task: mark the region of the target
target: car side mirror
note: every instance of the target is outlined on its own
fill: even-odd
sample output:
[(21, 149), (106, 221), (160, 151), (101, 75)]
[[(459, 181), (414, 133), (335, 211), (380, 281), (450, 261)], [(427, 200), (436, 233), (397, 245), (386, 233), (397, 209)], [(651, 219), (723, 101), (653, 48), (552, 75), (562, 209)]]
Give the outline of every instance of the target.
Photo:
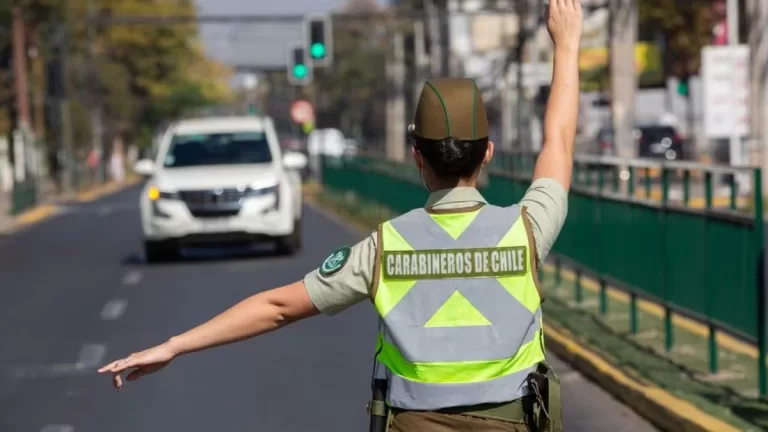
[(147, 159), (143, 159), (136, 162), (133, 168), (136, 173), (142, 176), (148, 177), (152, 176), (155, 172), (155, 166), (154, 161)]
[(286, 152), (283, 157), (283, 165), (286, 169), (291, 170), (300, 170), (304, 169), (307, 165), (307, 160), (306, 156), (300, 153), (294, 152)]

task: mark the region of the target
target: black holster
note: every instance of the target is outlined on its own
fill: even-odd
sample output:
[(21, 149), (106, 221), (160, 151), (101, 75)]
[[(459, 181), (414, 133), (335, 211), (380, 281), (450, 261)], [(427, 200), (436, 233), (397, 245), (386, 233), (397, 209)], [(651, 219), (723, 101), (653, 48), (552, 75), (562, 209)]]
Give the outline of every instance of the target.
[(372, 385), (372, 397), (368, 404), (368, 411), (370, 415), (370, 432), (385, 432), (387, 428), (388, 414), (388, 408), (386, 404), (387, 381), (383, 379), (374, 379)]
[(562, 410), (559, 380), (552, 369), (544, 363), (540, 363), (535, 371), (527, 376), (527, 383), (531, 397), (524, 398), (524, 410), (526, 413), (526, 422), (530, 430), (534, 432), (563, 432), (562, 419)]

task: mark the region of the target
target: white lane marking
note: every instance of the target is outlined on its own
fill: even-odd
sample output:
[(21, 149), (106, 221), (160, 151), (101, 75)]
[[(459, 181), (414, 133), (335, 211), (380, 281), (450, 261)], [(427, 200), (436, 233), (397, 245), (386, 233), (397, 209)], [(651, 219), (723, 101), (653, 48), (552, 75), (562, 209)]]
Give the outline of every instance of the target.
[(107, 302), (104, 306), (101, 313), (101, 318), (104, 320), (113, 320), (119, 318), (124, 312), (127, 306), (127, 301), (120, 299), (114, 299)]
[(125, 274), (122, 280), (122, 284), (125, 285), (134, 285), (139, 283), (143, 277), (141, 272), (139, 271), (134, 270), (129, 272)]
[(71, 425), (46, 425), (39, 431), (42, 432), (74, 432), (75, 428)]
[(77, 363), (77, 368), (88, 368), (100, 365), (106, 353), (106, 346), (102, 344), (88, 344), (83, 346), (80, 352)]
[(108, 207), (104, 206), (106, 207), (101, 207), (97, 210), (97, 214), (102, 217), (110, 215), (113, 211), (111, 207)]

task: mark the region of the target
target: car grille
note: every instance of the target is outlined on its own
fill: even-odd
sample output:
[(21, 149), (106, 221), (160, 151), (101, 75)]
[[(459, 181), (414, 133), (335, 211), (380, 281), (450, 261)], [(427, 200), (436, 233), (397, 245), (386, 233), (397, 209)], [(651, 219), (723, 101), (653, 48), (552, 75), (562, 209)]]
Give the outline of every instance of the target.
[(247, 191), (233, 188), (220, 188), (222, 189), (204, 190), (194, 190), (180, 191), (179, 195), (181, 199), (187, 206), (190, 212), (193, 216), (198, 218), (215, 217), (226, 217), (238, 215), (242, 204), (242, 200), (245, 198)]

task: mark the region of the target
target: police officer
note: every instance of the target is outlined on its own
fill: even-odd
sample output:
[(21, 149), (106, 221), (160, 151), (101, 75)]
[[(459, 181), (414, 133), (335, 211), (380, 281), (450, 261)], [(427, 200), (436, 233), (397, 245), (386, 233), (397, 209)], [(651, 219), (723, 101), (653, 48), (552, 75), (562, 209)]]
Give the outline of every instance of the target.
[(548, 253), (565, 221), (578, 107), (578, 52), (582, 15), (579, 0), (549, 0), (547, 26), (554, 43), (554, 68), (550, 99), (546, 110), (544, 145), (536, 163), (532, 184), (519, 204), (505, 209), (488, 204), (475, 187), (480, 170), (492, 159), (494, 144), (490, 142), (485, 108), (476, 84), (470, 79), (442, 78), (425, 82), (410, 131), (413, 139), (413, 157), (430, 195), (424, 208), (417, 209), (382, 224), (372, 235), (350, 248), (340, 248), (301, 281), (254, 295), (206, 323), (157, 346), (106, 365), (99, 372), (112, 374), (115, 387), (123, 386), (121, 373), (128, 371), (128, 382), (160, 370), (180, 355), (253, 337), (322, 312), (331, 315), (368, 298), (381, 317), (373, 377), (380, 397), (369, 405), (372, 416), (384, 418), (390, 431), (410, 432), (562, 430), (558, 385), (545, 360), (537, 268)]

